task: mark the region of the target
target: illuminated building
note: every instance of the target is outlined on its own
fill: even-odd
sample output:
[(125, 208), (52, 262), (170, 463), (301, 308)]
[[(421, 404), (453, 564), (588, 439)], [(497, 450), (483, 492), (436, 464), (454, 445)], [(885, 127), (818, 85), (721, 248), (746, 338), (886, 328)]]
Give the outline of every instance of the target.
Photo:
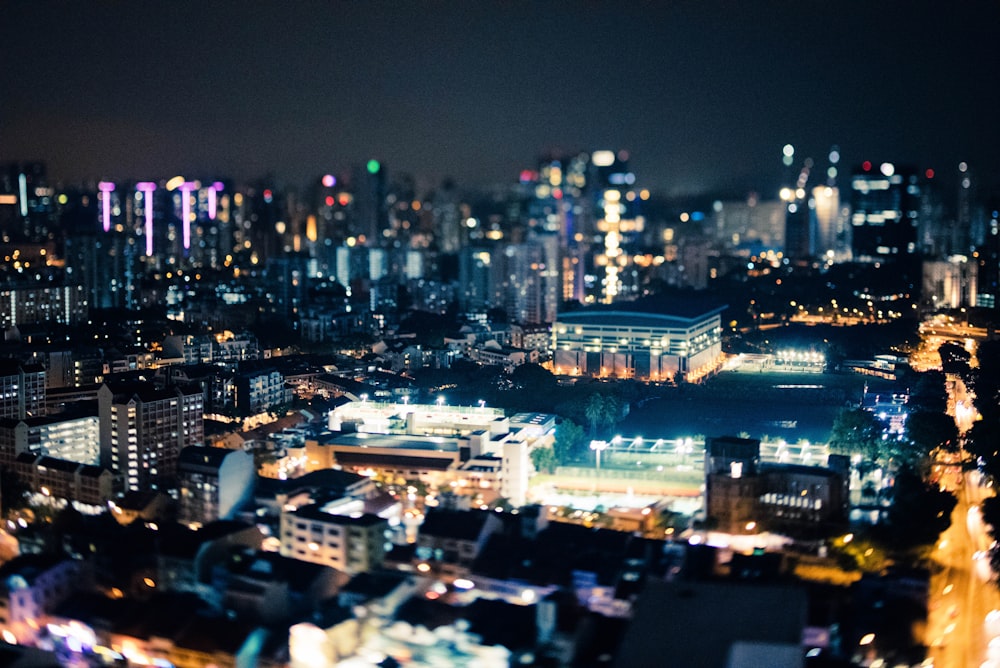
[(914, 170), (899, 168), (890, 163), (882, 163), (879, 167), (866, 160), (852, 176), (851, 187), (851, 203), (852, 253), (855, 260), (865, 262), (894, 261), (906, 258), (916, 253), (917, 231), (919, 220), (921, 185)]
[(986, 230), (983, 243), (973, 256), (978, 264), (978, 280), (976, 306), (991, 308), (995, 308), (1000, 296), (1000, 198), (995, 198), (988, 209), (988, 217)]
[(462, 249), (459, 255), (459, 298), (462, 309), (467, 313), (484, 313), (497, 304), (494, 288), (499, 279), (500, 260), (495, 249), (489, 247), (472, 246)]
[(153, 256), (154, 250), (154, 198), (153, 194), (156, 190), (156, 184), (152, 182), (141, 182), (136, 184), (136, 199), (137, 205), (141, 200), (142, 224), (143, 235), (145, 239), (145, 255), (149, 257)]
[(721, 359), (721, 314), (726, 307), (709, 305), (691, 300), (685, 301), (645, 300), (617, 307), (596, 307), (560, 314), (553, 328), (554, 371), (558, 374), (642, 379), (655, 382), (683, 378), (694, 380), (716, 369)]
[(73, 325), (86, 320), (89, 313), (89, 305), (86, 292), (82, 285), (69, 285), (57, 287), (42, 287), (36, 284), (6, 287), (0, 290), (0, 328), (8, 328), (16, 326), (34, 324), (50, 324)]
[(15, 454), (29, 452), (38, 455), (48, 455), (55, 458), (83, 464), (98, 464), (100, 459), (98, 420), (96, 416), (86, 416), (67, 418), (42, 416), (22, 419), (12, 418), (0, 419), (0, 461), (9, 463)]
[(819, 532), (844, 529), (847, 525), (849, 460), (846, 456), (830, 455), (829, 468), (789, 464), (760, 463), (760, 440), (731, 437), (707, 438), (705, 462), (705, 500), (706, 516), (711, 519), (720, 532), (737, 535), (754, 534), (768, 531), (780, 533)]
[(56, 201), (54, 189), (48, 185), (46, 164), (42, 162), (13, 162), (0, 166), (0, 221), (5, 237), (12, 233), (13, 237), (18, 240), (44, 240), (55, 221)]
[(332, 567), (340, 571), (352, 574), (374, 570), (382, 566), (385, 553), (386, 533), (389, 527), (388, 521), (376, 515), (363, 513), (339, 515), (326, 512), (319, 503), (290, 510), (282, 510), (280, 526), (280, 555)]
[(936, 309), (942, 308), (955, 309), (962, 307), (976, 305), (978, 263), (970, 260), (965, 256), (952, 256), (945, 260), (934, 261), (926, 260), (922, 263), (922, 300)]
[(558, 238), (554, 235), (543, 235), (522, 243), (468, 247), (459, 254), (459, 277), (460, 303), (467, 314), (484, 313), (492, 308), (502, 308), (510, 321), (527, 324), (545, 323), (554, 320), (561, 299)]
[(46, 382), (46, 372), (42, 366), (37, 364), (22, 365), (12, 360), (0, 360), (0, 417), (23, 419), (45, 414)]
[(645, 221), (638, 211), (638, 196), (632, 188), (636, 176), (628, 170), (628, 153), (624, 151), (614, 152), (605, 149), (591, 153), (591, 186), (595, 199), (595, 230), (602, 238), (603, 250), (594, 257), (598, 272), (602, 274), (598, 298), (601, 303), (611, 303), (622, 297), (633, 297), (639, 286), (632, 276), (629, 249), (643, 231)]
[(28, 452), (23, 452), (16, 457), (13, 468), (20, 480), (34, 492), (71, 502), (75, 505), (82, 504), (103, 510), (113, 495), (113, 476), (108, 469), (95, 465), (90, 465), (49, 456), (41, 456)]
[(362, 168), (355, 170), (355, 182), (353, 204), (354, 221), (351, 231), (354, 236), (364, 239), (364, 243), (369, 246), (377, 246), (382, 242), (382, 232), (388, 229), (388, 213), (386, 205), (387, 171), (385, 165), (375, 159), (369, 159)]
[(178, 458), (182, 449), (190, 445), (201, 445), (204, 437), (204, 396), (200, 387), (156, 389), (149, 383), (105, 384), (98, 390), (101, 454), (102, 464), (108, 468), (122, 481), (125, 490), (160, 489), (176, 475)]
[(234, 404), (238, 412), (242, 415), (250, 415), (261, 412), (276, 406), (291, 403), (293, 397), (291, 388), (286, 384), (284, 376), (281, 372), (275, 369), (269, 368), (243, 372), (233, 377), (231, 382), (234, 390)]

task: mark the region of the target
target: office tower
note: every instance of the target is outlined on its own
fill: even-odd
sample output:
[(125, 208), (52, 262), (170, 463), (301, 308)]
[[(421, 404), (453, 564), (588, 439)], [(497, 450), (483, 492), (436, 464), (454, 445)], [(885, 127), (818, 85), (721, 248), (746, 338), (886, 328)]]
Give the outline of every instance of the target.
[(385, 166), (377, 160), (369, 159), (363, 168), (355, 170), (355, 178), (353, 198), (354, 204), (354, 218), (352, 228), (352, 234), (360, 239), (364, 237), (364, 243), (369, 246), (380, 245), (382, 238), (382, 232), (388, 228), (388, 212), (386, 206), (387, 175)]
[(843, 233), (842, 220), (839, 189), (834, 185), (815, 186), (812, 190), (811, 209), (815, 217), (817, 234), (815, 248), (815, 254), (820, 257), (831, 259), (841, 254)]
[[(815, 201), (808, 196), (808, 185), (813, 165), (812, 159), (807, 157), (794, 182), (780, 190), (781, 199), (786, 202), (784, 254), (790, 259), (800, 261), (808, 261), (815, 256), (818, 233), (814, 211)], [(786, 158), (789, 157), (786, 150)]]
[(644, 229), (644, 219), (639, 213), (639, 199), (632, 187), (635, 182), (635, 176), (628, 168), (629, 154), (625, 151), (614, 152), (601, 149), (591, 154), (590, 187), (594, 200), (595, 233), (601, 237), (602, 248), (595, 258), (600, 276), (598, 293), (595, 298), (604, 303), (610, 303), (622, 297), (632, 297), (637, 293), (639, 285), (631, 268), (630, 249), (639, 239)]
[(719, 202), (713, 208), (713, 221), (707, 228), (717, 241), (721, 243), (726, 250), (745, 251), (750, 254), (757, 254), (771, 250), (776, 251), (783, 251), (785, 244), (785, 219), (787, 203), (783, 201), (760, 201), (756, 194), (751, 194), (746, 200)]
[(851, 190), (852, 218), (852, 252), (855, 260), (863, 262), (894, 262), (909, 258), (916, 253), (921, 195), (921, 185), (915, 171), (883, 162), (879, 167), (866, 160), (852, 175)]
[(161, 390), (148, 383), (127, 383), (105, 382), (98, 391), (101, 455), (102, 465), (112, 471), (120, 488), (127, 490), (162, 489), (171, 485), (175, 477), (179, 453), (184, 447), (202, 444), (204, 436), (203, 420), (204, 396), (201, 388), (196, 386), (176, 386)]
[(495, 280), (493, 275), (495, 271), (494, 250), (484, 247), (470, 247), (463, 248), (459, 256), (459, 302), (464, 312), (468, 314), (484, 314), (495, 305), (493, 298), (493, 287)]
[(268, 287), (273, 299), (269, 300), (272, 311), (278, 313), (287, 318), (295, 318), (308, 302), (308, 270), (309, 258), (307, 254), (299, 252), (286, 254), (268, 260), (267, 267)]
[(987, 208), (988, 214), (983, 242), (978, 249), (974, 256), (978, 264), (978, 283), (976, 301), (976, 306), (995, 309), (1000, 295), (1000, 196), (992, 200)]
[[(108, 216), (108, 230), (103, 230), (103, 213), (99, 212), (97, 222), (93, 221), (89, 227), (67, 235), (65, 242), (65, 255), (67, 276), (72, 281), (82, 286), (87, 300), (92, 308), (135, 308), (137, 295), (138, 263), (142, 241), (134, 233), (130, 233), (117, 214)], [(117, 206), (111, 205), (111, 210), (121, 210)]]
[(446, 180), (434, 193), (432, 200), (433, 227), (438, 249), (441, 253), (456, 253), (463, 247), (463, 223), (460, 198), (454, 183), (450, 180)]

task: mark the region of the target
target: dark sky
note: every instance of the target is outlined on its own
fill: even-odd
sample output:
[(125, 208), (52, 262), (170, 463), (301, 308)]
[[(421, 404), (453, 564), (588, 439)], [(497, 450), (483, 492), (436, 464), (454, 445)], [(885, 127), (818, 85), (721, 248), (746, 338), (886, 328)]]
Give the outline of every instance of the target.
[(296, 184), (377, 156), (392, 173), (406, 171), (428, 185), (450, 174), (462, 185), (509, 181), (548, 149), (626, 148), (641, 184), (661, 192), (687, 192), (729, 187), (756, 187), (776, 181), (783, 144), (795, 144), (797, 162), (808, 155), (823, 161), (832, 143), (840, 146), (845, 166), (866, 158), (916, 164), (950, 174), (965, 159), (979, 175), (995, 179), (1000, 167), (1000, 2), (847, 1), (831, 0), (632, 2), (496, 2), (173, 0), (168, 2), (5, 0), (0, 18), (0, 160), (45, 159), (52, 177), (66, 179), (227, 175), (241, 180), (271, 172), (282, 182)]

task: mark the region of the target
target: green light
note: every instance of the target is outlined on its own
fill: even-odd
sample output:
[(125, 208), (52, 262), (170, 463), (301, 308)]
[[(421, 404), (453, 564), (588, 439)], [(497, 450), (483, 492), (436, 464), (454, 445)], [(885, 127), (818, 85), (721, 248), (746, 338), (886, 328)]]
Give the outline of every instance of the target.
[(370, 159), (367, 164), (367, 170), (370, 174), (374, 174), (378, 173), (381, 167), (380, 162), (374, 159)]

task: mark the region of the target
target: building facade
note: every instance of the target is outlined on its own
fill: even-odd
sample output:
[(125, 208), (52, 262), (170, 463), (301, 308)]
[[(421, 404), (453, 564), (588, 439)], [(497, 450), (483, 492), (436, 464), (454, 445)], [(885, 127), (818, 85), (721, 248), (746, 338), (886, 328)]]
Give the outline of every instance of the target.
[(388, 521), (376, 515), (357, 513), (349, 515), (338, 515), (327, 512), (318, 503), (282, 512), (280, 524), (280, 554), (284, 556), (331, 567), (349, 574), (371, 571), (381, 567), (385, 556), (386, 533), (389, 527)]
[(921, 197), (921, 186), (915, 171), (898, 168), (889, 162), (876, 166), (866, 160), (852, 176), (851, 205), (852, 253), (855, 260), (865, 262), (898, 261), (916, 253)]
[(252, 500), (256, 474), (253, 455), (245, 451), (195, 445), (183, 448), (178, 459), (177, 478), (180, 497), (178, 519), (182, 523), (203, 525), (221, 519), (232, 519), (242, 506)]
[(204, 438), (204, 398), (201, 388), (177, 386), (160, 390), (147, 383), (109, 386), (106, 382), (98, 391), (101, 453), (102, 464), (111, 470), (120, 480), (124, 490), (158, 489), (172, 483), (177, 471), (177, 462), (182, 449), (191, 445), (202, 445)]
[(558, 375), (628, 378), (657, 382), (681, 379), (696, 380), (716, 369), (721, 359), (721, 314), (725, 307), (688, 304), (671, 308), (650, 303), (640, 308), (637, 301), (633, 308), (623, 306), (611, 309), (588, 309), (561, 314), (553, 327), (554, 372)]

